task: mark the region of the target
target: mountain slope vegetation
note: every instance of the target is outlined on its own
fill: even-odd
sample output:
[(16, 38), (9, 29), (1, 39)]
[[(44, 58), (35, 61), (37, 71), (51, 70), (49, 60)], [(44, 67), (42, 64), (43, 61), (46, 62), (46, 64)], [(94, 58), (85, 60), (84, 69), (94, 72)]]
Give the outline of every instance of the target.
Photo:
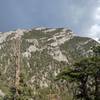
[[(70, 29), (64, 28), (55, 28), (57, 29), (49, 28), (34, 28), (29, 30), (19, 29), (15, 31), (6, 32), (4, 33), (0, 33), (0, 94), (1, 98), (5, 96), (6, 100), (12, 100), (10, 99), (9, 99), (12, 95), (16, 93), (16, 84), (15, 86), (16, 80), (16, 70), (18, 70), (16, 66), (18, 66), (17, 65), (19, 61), (20, 69), (20, 73), (19, 75), (20, 79), (18, 89), (18, 91), (21, 96), (21, 98), (17, 100), (54, 100), (52, 99), (48, 99), (51, 98), (64, 98), (61, 100), (66, 100), (66, 98), (70, 98), (67, 100), (71, 100), (71, 98), (68, 93), (68, 88), (67, 90), (64, 82), (62, 85), (64, 87), (61, 87), (59, 82), (55, 82), (54, 80), (57, 75), (57, 74), (61, 72), (65, 66), (70, 65), (82, 58), (87, 57), (92, 54), (92, 52), (91, 47), (99, 44), (94, 40), (90, 38), (76, 36)], [(14, 97), (11, 99), (13, 100), (15, 98)], [(20, 58), (18, 58), (19, 56), (20, 54)], [(20, 47), (18, 45), (19, 43)], [(18, 61), (17, 63), (15, 62)]]

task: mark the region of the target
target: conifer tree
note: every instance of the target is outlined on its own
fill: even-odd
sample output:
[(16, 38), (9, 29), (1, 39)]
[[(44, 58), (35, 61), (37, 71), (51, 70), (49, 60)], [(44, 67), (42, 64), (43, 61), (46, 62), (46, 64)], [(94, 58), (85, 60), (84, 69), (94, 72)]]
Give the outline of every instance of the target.
[(81, 100), (100, 100), (100, 46), (96, 46), (98, 47), (93, 47), (93, 56), (91, 57), (85, 58), (78, 62), (77, 62), (68, 68), (63, 71), (57, 76), (57, 80), (61, 79), (66, 80), (70, 82), (75, 83), (76, 85), (75, 90), (76, 88), (76, 93), (74, 94), (74, 98)]

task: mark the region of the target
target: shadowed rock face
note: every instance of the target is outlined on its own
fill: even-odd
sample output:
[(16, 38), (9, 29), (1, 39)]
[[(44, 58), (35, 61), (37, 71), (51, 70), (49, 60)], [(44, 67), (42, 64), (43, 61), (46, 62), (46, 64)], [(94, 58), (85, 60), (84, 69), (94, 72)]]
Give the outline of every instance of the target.
[(3, 93), (7, 94), (9, 91), (9, 87), (14, 85), (15, 75), (15, 70), (16, 70), (15, 66), (14, 51), (13, 53), (14, 40), (16, 40), (19, 36), (21, 39), (21, 51), (20, 49), (21, 55), (21, 75), (23, 75), (25, 83), (27, 83), (31, 88), (34, 92), (34, 94), (36, 94), (37, 88), (41, 90), (45, 88), (50, 88), (48, 87), (52, 86), (52, 88), (56, 88), (56, 86), (54, 80), (53, 80), (58, 73), (66, 66), (73, 63), (78, 60), (84, 57), (84, 56), (88, 57), (87, 56), (92, 53), (91, 48), (93, 46), (98, 44), (97, 42), (92, 39), (84, 37), (80, 37), (76, 36), (75, 35), (70, 29), (64, 28), (58, 28), (54, 29), (50, 28), (46, 28), (42, 27), (44, 28), (34, 28), (30, 30), (21, 30), (19, 29), (15, 31), (0, 33), (0, 87), (3, 87), (1, 88), (0, 88), (3, 92)]

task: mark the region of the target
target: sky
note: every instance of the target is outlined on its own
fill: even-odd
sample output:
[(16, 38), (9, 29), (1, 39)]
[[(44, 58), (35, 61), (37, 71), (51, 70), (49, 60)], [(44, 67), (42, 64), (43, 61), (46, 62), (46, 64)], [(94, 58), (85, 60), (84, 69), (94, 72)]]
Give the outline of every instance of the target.
[(21, 28), (25, 28), (27, 29), (35, 27), (50, 27), (52, 28), (65, 27), (69, 28), (78, 35), (82, 36), (91, 37), (97, 40), (100, 38), (100, 0), (0, 0), (0, 32), (4, 32), (14, 30)]

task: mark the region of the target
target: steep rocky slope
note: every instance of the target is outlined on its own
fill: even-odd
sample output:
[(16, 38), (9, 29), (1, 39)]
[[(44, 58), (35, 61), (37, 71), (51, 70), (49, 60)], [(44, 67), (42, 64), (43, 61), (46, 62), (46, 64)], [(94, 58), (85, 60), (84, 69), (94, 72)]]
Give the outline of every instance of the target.
[[(14, 86), (15, 78), (16, 67), (15, 62), (15, 57), (14, 53), (16, 53), (17, 45), (15, 45), (18, 38), (20, 39), (21, 51), (20, 49), (21, 59), (21, 64), (20, 62), (21, 68), (21, 73), (20, 77), (22, 78), (23, 83), (27, 84), (29, 90), (29, 88), (31, 88), (33, 97), (36, 96), (37, 99), (35, 100), (39, 100), (39, 96), (44, 95), (45, 99), (42, 100), (47, 100), (46, 97), (47, 96), (48, 98), (49, 92), (55, 94), (59, 89), (54, 80), (55, 76), (66, 66), (73, 63), (78, 60), (84, 57), (86, 57), (92, 53), (91, 48), (93, 46), (98, 44), (97, 42), (90, 38), (75, 36), (75, 35), (70, 29), (64, 28), (58, 28), (54, 29), (50, 28), (34, 28), (30, 30), (18, 30), (9, 32), (1, 33), (0, 34), (0, 93), (1, 97), (5, 95), (10, 93), (10, 89)], [(28, 97), (29, 99), (34, 100), (34, 99)], [(28, 94), (24, 94), (27, 96), (28, 96)]]

